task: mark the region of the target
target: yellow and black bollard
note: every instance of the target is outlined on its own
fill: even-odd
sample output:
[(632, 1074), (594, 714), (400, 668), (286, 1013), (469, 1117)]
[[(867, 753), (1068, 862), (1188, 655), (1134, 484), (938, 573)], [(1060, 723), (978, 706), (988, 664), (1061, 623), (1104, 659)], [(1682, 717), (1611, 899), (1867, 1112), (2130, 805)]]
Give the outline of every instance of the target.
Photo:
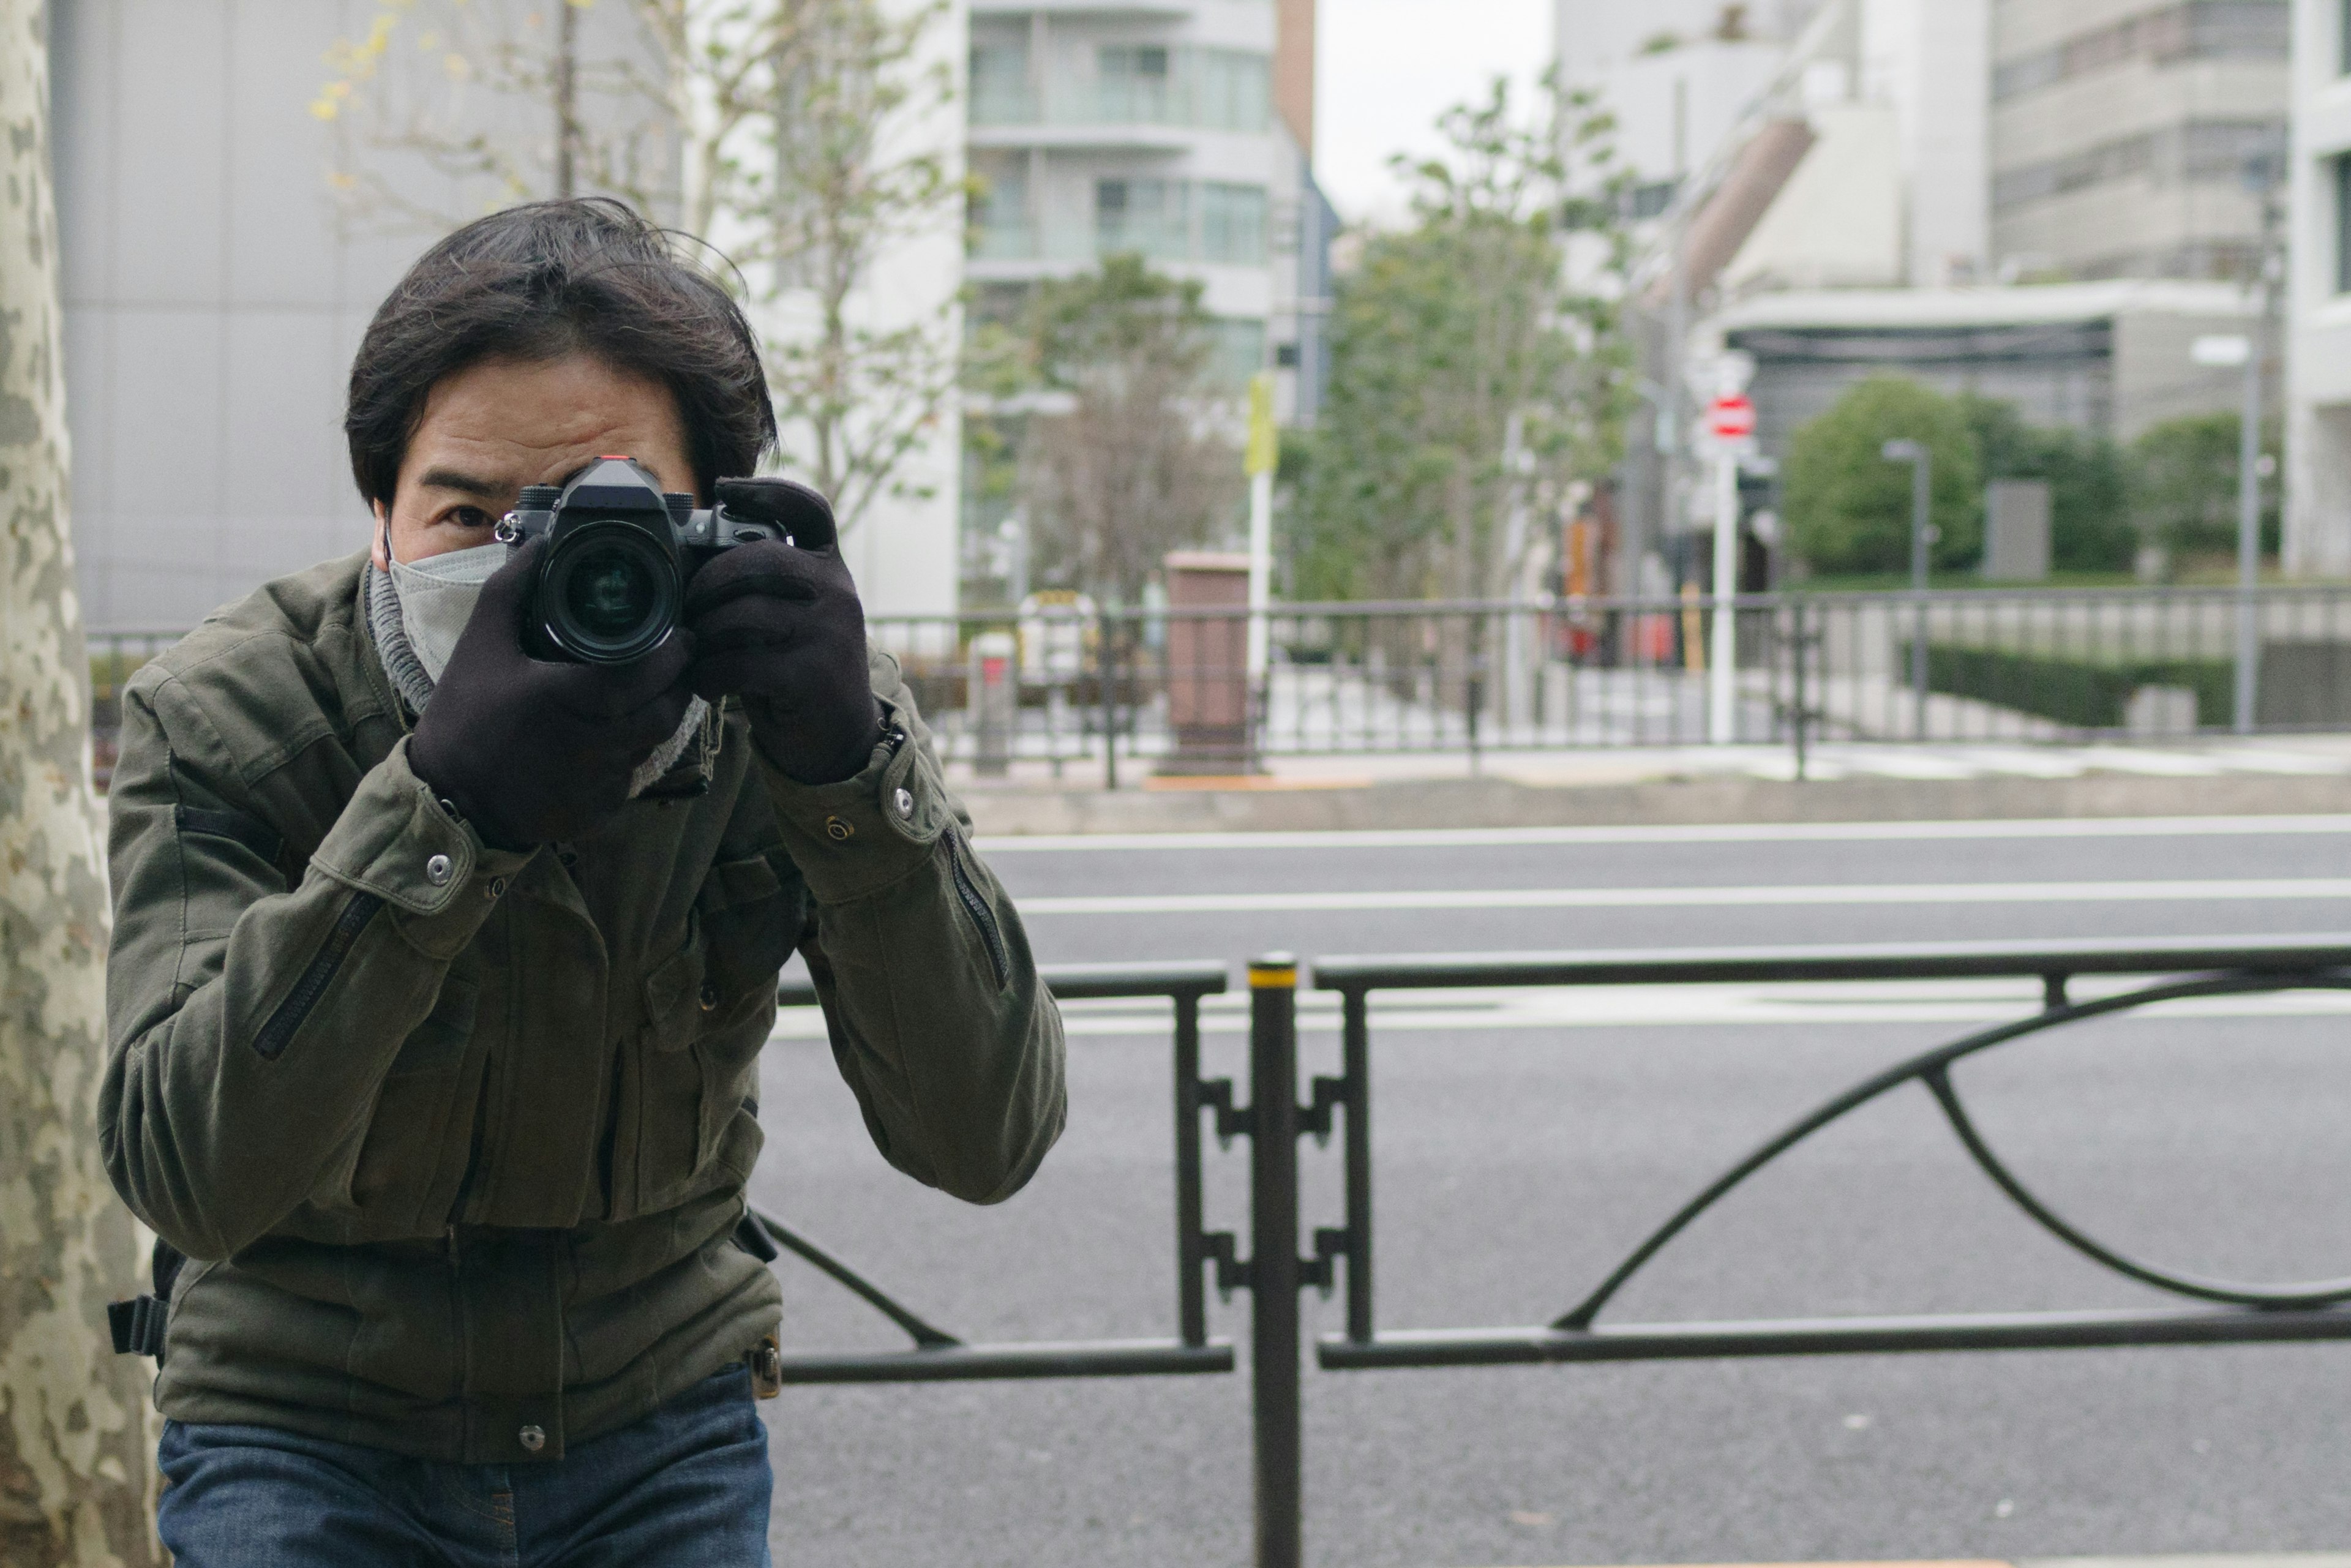
[(1251, 960), (1252, 1249), (1249, 1278), (1251, 1291), (1257, 1568), (1299, 1568), (1302, 1558), (1302, 1456), (1301, 1421), (1299, 1196), (1296, 1001), (1298, 962), (1292, 955), (1273, 954)]

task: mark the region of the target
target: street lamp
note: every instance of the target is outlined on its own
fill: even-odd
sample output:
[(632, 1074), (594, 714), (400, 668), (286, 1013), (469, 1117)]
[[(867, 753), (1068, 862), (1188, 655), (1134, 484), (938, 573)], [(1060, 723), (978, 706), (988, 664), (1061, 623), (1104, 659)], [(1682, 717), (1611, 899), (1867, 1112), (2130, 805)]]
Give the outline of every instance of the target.
[(1915, 625), (1909, 662), (1915, 707), (1915, 737), (1927, 737), (1927, 593), (1928, 586), (1928, 549), (1931, 534), (1929, 520), (1932, 461), (1928, 448), (1920, 442), (1907, 438), (1886, 441), (1881, 450), (1882, 458), (1890, 463), (1908, 463), (1912, 468), (1911, 570), (1915, 611)]

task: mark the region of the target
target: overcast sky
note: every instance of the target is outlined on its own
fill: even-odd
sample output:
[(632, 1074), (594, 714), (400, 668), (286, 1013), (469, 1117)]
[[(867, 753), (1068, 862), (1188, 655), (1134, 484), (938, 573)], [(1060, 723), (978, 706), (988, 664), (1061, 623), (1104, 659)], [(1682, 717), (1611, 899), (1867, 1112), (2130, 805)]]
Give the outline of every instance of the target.
[(1396, 152), (1426, 152), (1437, 144), (1433, 123), (1442, 110), (1466, 99), (1482, 98), (1493, 75), (1507, 74), (1527, 89), (1539, 78), (1552, 48), (1551, 0), (1322, 0), (1318, 9), (1318, 93), (1315, 162), (1319, 182), (1344, 220), (1395, 219), (1405, 212), (1404, 193), (1386, 168), (1389, 156)]

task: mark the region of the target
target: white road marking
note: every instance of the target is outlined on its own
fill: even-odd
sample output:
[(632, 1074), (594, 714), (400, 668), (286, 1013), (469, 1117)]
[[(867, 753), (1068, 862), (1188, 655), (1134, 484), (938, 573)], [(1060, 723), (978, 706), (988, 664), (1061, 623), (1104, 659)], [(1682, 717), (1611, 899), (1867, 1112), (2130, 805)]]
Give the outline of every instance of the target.
[(2351, 898), (2351, 878), (2307, 878), (1722, 886), (1388, 890), (1085, 895), (1021, 898), (1017, 904), (1025, 916), (1394, 911), (1989, 904), (2311, 901)]
[[(2028, 1017), (2039, 1009), (2043, 996), (2037, 980), (1799, 984), (1499, 988), (1374, 995), (1370, 1015), (1374, 1033), (1632, 1028), (1658, 1026), (1748, 1028), (1790, 1025), (1991, 1024)], [(2351, 992), (2307, 991), (2259, 996), (2210, 998), (2157, 1004), (2126, 1016), (2137, 1019), (2218, 1020), (2351, 1015)], [(1066, 1032), (1072, 1037), (1168, 1037), (1173, 1017), (1169, 1003), (1155, 998), (1061, 1003)], [(1242, 1036), (1249, 1030), (1249, 998), (1238, 992), (1203, 999), (1201, 1025), (1204, 1035)], [(1299, 1028), (1310, 1035), (1337, 1034), (1342, 1019), (1334, 993), (1301, 990)], [(821, 1017), (813, 1008), (794, 1008), (780, 1014), (774, 1039), (824, 1040)], [(2079, 979), (2073, 988), (2074, 999), (2083, 1002), (2154, 983), (2153, 979), (2112, 977)]]
[(986, 854), (1296, 850), (1621, 844), (1815, 842), (1934, 840), (2003, 840), (2351, 835), (2351, 815), (2299, 815), (1828, 823), (1659, 825), (1638, 826), (989, 836), (977, 841)]

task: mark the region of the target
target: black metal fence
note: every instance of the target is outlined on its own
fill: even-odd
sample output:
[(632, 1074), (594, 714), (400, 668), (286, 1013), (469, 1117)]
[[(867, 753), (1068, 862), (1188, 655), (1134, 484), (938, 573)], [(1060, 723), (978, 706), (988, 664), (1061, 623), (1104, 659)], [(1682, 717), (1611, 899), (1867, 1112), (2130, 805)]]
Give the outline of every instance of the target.
[[(1283, 604), (1254, 619), (1247, 610), (1092, 609), (1069, 605), (872, 622), (873, 642), (896, 653), (950, 757), (992, 769), (1016, 763), (1096, 770), (1115, 786), (1122, 768), (1238, 771), (1267, 757), (1396, 753), (1458, 754), (1700, 744), (1717, 738), (1792, 748), (1844, 740), (2005, 744), (2110, 739), (2161, 741), (2218, 732), (2351, 730), (2351, 586), (2269, 587), (2248, 598), (2231, 589), (1992, 590), (1751, 596), (1734, 601), (1736, 670), (1719, 695), (1708, 663), (1714, 606), (1703, 598)], [(110, 768), (121, 683), (177, 634), (140, 631), (91, 632), (94, 749), (101, 784)], [(2236, 712), (2238, 647), (2256, 649), (2252, 711)]]
[[(2351, 988), (2351, 934), (2290, 939), (2199, 939), (1328, 959), (1303, 972), (1342, 1003), (1341, 1072), (1299, 1083), (1296, 958), (1276, 954), (1250, 963), (1250, 1100), (1238, 1107), (1230, 1082), (1198, 1079), (1198, 1000), (1226, 988), (1222, 966), (1044, 971), (1057, 997), (1168, 997), (1174, 1004), (1179, 1338), (1174, 1341), (970, 1348), (933, 1327), (776, 1222), (769, 1232), (896, 1320), (916, 1342), (903, 1354), (788, 1357), (787, 1377), (805, 1382), (1121, 1375), (1235, 1370), (1232, 1346), (1207, 1336), (1205, 1285), (1250, 1291), (1257, 1564), (1295, 1568), (1303, 1561), (1301, 1291), (1345, 1284), (1345, 1329), (1314, 1346), (1315, 1366), (1332, 1372), (1385, 1368), (2351, 1340), (2351, 1278), (2278, 1284), (2210, 1280), (2130, 1257), (2072, 1223), (2024, 1182), (1991, 1146), (1950, 1080), (1953, 1066), (1977, 1054), (2065, 1026), (2178, 999)], [(1872, 1074), (1768, 1139), (1673, 1213), (1590, 1291), (1545, 1325), (1382, 1332), (1374, 1309), (1373, 996), (1468, 988), (1875, 982), (1951, 978), (2028, 978), (2041, 985), (2041, 1007)], [(1700, 1215), (1782, 1155), (1863, 1106), (1914, 1083), (1933, 1096), (1966, 1153), (2028, 1218), (2107, 1270), (2196, 1304), (2168, 1309), (1615, 1324), (1599, 1321), (1618, 1291)], [(1203, 1231), (1199, 1202), (1203, 1117), (1216, 1133), (1251, 1140), (1249, 1255), (1240, 1259), (1233, 1236)], [(1342, 1224), (1314, 1228), (1310, 1250), (1301, 1249), (1300, 1138), (1342, 1138), (1345, 1186)], [(2124, 981), (2125, 988), (2077, 1001), (2071, 988), (2076, 980)], [(783, 999), (807, 1005), (814, 994), (799, 988)]]
[[(1205, 764), (1276, 756), (1529, 751), (1735, 742), (1791, 747), (1844, 740), (1992, 743), (2181, 739), (2216, 732), (2351, 729), (2351, 587), (2267, 587), (2249, 598), (2229, 589), (1995, 590), (1749, 596), (1734, 601), (1735, 672), (1719, 696), (1708, 664), (1715, 607), (1706, 599), (1290, 604), (1266, 612), (1254, 643), (1249, 612), (1071, 609), (875, 622), (874, 640), (897, 651), (955, 756), (1117, 770), (1195, 755)], [(973, 649), (991, 633), (1008, 653), (1006, 697), (994, 710), (973, 695), (983, 685)], [(2252, 710), (2237, 713), (2237, 648), (2256, 649)]]

